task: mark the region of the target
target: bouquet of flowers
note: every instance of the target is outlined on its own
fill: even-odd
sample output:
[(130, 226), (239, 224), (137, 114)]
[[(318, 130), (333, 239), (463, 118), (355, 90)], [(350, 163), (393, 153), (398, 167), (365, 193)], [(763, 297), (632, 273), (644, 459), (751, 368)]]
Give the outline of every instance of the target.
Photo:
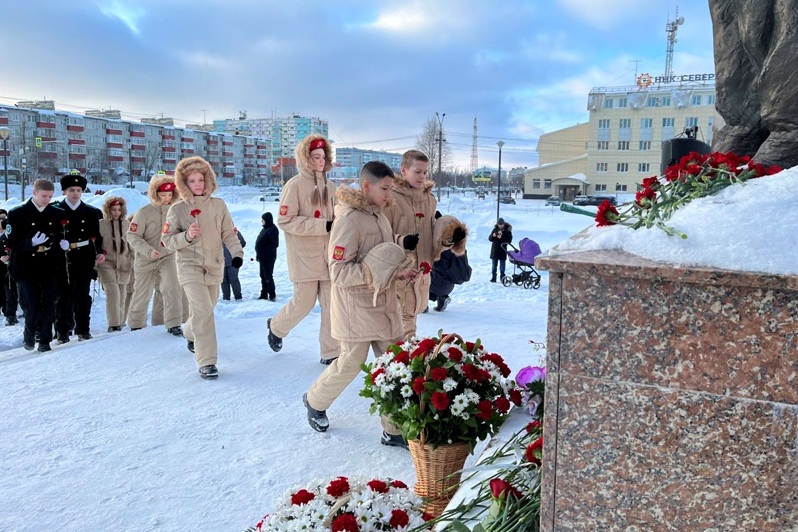
[(245, 532), (284, 532), (297, 531), (348, 532), (404, 530), (430, 530), (424, 524), (431, 518), (420, 511), (421, 499), (411, 492), (405, 484), (399, 480), (338, 477), (329, 481), (314, 481), (306, 487), (292, 489), (286, 493), (275, 512), (267, 515), (253, 527), (248, 528)]
[(407, 440), (416, 440), (436, 447), (443, 444), (467, 443), (472, 451), (477, 441), (496, 433), (508, 414), (512, 402), (521, 405), (521, 394), (512, 380), (507, 378), (511, 372), (501, 356), (487, 351), (480, 341), (468, 342), (455, 334), (444, 334), (440, 331), (435, 338), (415, 338), (389, 347), (387, 352), (361, 368), (366, 372), (365, 387), (359, 394), (372, 400), (371, 411), (386, 416), (400, 429)]
[(527, 406), (529, 412), (535, 419), (542, 420), (544, 413), (544, 402), (545, 384), (546, 368), (542, 366), (528, 366), (519, 370), (516, 379), (518, 386), (522, 388), (522, 403)]
[[(731, 152), (704, 154), (692, 152), (681, 158), (679, 162), (667, 168), (664, 176), (654, 176), (644, 179), (637, 192), (634, 200), (622, 213), (607, 200), (601, 204), (595, 214), (595, 220), (598, 227), (617, 224), (629, 226), (634, 229), (657, 227), (672, 236), (677, 235), (683, 239), (688, 236), (665, 224), (675, 211), (695, 199), (713, 194), (733, 184), (780, 172), (781, 168), (777, 166), (764, 166), (753, 161), (747, 156), (738, 156)], [(561, 206), (561, 210), (594, 216), (593, 213), (570, 207)]]

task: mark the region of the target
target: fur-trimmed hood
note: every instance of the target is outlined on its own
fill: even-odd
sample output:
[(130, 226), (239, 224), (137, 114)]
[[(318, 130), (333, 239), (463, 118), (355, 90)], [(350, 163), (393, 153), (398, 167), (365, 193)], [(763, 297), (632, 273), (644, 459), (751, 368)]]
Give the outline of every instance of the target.
[[(353, 188), (347, 185), (341, 185), (336, 190), (336, 197), (338, 198), (339, 204), (347, 206), (357, 210), (371, 212), (380, 209), (375, 205), (370, 203), (366, 197), (362, 190)], [(393, 202), (389, 199), (388, 206)]]
[[(462, 256), (466, 250), (466, 242), (468, 234), (468, 230), (466, 225), (453, 216), (446, 215), (437, 219), (434, 224), (433, 229), (434, 257), (434, 261), (439, 260), (442, 252), (449, 248), (456, 256)], [(454, 245), (452, 239), (455, 229), (459, 227), (466, 233), (466, 238)]]
[(175, 170), (175, 181), (176, 189), (181, 199), (193, 204), (193, 194), (187, 184), (187, 179), (190, 174), (197, 171), (202, 173), (205, 178), (205, 188), (202, 195), (209, 198), (218, 188), (218, 184), (215, 173), (209, 163), (201, 157), (197, 156), (181, 159)]
[(105, 200), (102, 206), (103, 219), (107, 220), (111, 220), (112, 216), (110, 210), (112, 202), (118, 201), (121, 207), (122, 211), (121, 215), (120, 220), (125, 220), (127, 216), (127, 206), (125, 198), (120, 196), (108, 196)]
[[(394, 188), (394, 192), (409, 195), (415, 190), (404, 177), (398, 172), (395, 176)], [(422, 189), (424, 193), (429, 193), (436, 184), (430, 180), (426, 180)]]
[(325, 153), (325, 159), (324, 174), (328, 173), (332, 168), (333, 153), (330, 141), (320, 134), (311, 134), (300, 141), (295, 148), (295, 154), (297, 169), (300, 174), (310, 177), (314, 177), (314, 166), (311, 160), (309, 147), (312, 141), (322, 139), (325, 143), (324, 151)]
[[(160, 206), (160, 201), (157, 195), (157, 189), (162, 185), (169, 182), (174, 183), (175, 181), (173, 177), (165, 175), (156, 175), (150, 180), (148, 190), (148, 196), (152, 204)], [(177, 197), (173, 197), (173, 202), (177, 200)]]

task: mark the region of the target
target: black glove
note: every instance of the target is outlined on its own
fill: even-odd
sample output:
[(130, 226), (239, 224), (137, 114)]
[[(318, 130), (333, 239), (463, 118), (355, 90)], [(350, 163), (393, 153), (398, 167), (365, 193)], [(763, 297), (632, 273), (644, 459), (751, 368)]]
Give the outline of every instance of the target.
[(327, 232), (330, 232), (331, 230), (332, 224), (333, 226), (333, 221), (327, 221), (326, 224), (326, 228)]
[(233, 257), (231, 263), (232, 266), (237, 269), (240, 268), (243, 264), (243, 258), (239, 257)]
[(413, 235), (408, 235), (404, 237), (403, 241), (403, 245), (404, 249), (410, 251), (415, 250), (418, 244), (419, 240), (419, 234), (411, 234)]
[(434, 217), (436, 219), (438, 219), (442, 217), (442, 213), (441, 215), (440, 211), (436, 210)]
[(462, 241), (466, 236), (466, 234), (464, 230), (460, 227), (456, 227), (454, 231), (452, 236), (452, 240), (453, 244), (456, 244)]

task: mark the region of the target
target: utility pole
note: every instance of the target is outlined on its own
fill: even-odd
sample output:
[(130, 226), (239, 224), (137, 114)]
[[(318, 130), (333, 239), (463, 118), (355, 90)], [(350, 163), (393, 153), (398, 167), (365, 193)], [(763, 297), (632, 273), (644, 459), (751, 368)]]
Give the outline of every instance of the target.
[(442, 149), (443, 135), (442, 124), (445, 117), (445, 113), (440, 114), (436, 111), (436, 116), (439, 126), (437, 142), (438, 140), (438, 168), (436, 180), (437, 196), (437, 201), (440, 202), (440, 184), (442, 161)]

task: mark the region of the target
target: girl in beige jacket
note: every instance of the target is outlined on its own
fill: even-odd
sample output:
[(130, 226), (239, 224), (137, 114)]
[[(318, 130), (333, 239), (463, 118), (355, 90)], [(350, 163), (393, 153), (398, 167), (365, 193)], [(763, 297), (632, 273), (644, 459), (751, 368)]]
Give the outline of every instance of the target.
[(127, 213), (126, 200), (119, 196), (111, 196), (106, 198), (102, 207), (103, 219), (99, 221), (99, 230), (103, 245), (102, 252), (105, 256), (105, 261), (97, 266), (98, 272), (98, 277), (106, 296), (106, 314), (108, 326), (108, 332), (120, 331), (126, 319), (129, 302), (128, 284), (130, 283), (133, 263), (133, 255), (126, 237), (130, 223), (127, 219)]
[(189, 304), (189, 315), (184, 331), (188, 349), (194, 353), (201, 378), (214, 379), (219, 376), (216, 368), (218, 349), (214, 313), (224, 269), (223, 243), (227, 246), (232, 256), (232, 266), (239, 268), (243, 262), (243, 249), (236, 235), (236, 230), (227, 206), (222, 199), (210, 197), (218, 187), (214, 173), (209, 163), (200, 157), (190, 157), (180, 161), (175, 170), (175, 183), (181, 200), (173, 204), (169, 209), (161, 238), (166, 248), (176, 252), (178, 278), (185, 291)]
[[(339, 395), (357, 376), (368, 355), (370, 347), (378, 356), (402, 336), (402, 319), (394, 279), (401, 279), (405, 285), (415, 281), (418, 271), (404, 266), (407, 262), (402, 247), (392, 242), (394, 237), (389, 221), (381, 211), (390, 201), (393, 182), (393, 171), (384, 163), (373, 161), (364, 166), (360, 175), (360, 191), (344, 186), (338, 188), (335, 223), (332, 229), (328, 251), (332, 288), (331, 295), (332, 335), (341, 345), (340, 354), (313, 384), (303, 398), (307, 410), (309, 423), (314, 430), (324, 432), (330, 426), (325, 411)], [(390, 445), (402, 445), (403, 441), (399, 430), (383, 419), (383, 443)]]

